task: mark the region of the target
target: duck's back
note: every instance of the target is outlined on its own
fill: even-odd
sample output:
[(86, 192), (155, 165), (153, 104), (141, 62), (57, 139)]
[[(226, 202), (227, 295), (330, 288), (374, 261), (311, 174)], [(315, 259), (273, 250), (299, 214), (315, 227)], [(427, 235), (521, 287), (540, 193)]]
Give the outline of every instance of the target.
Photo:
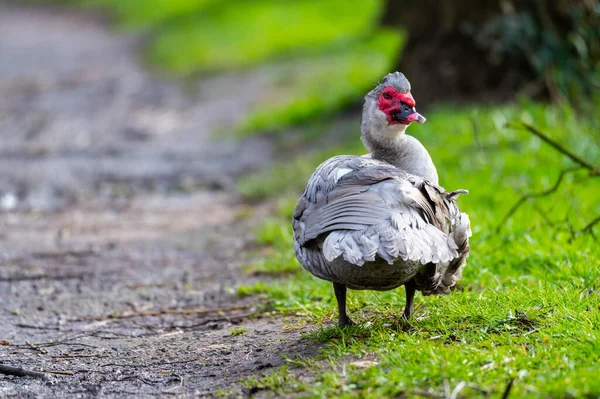
[[(383, 290), (395, 288), (421, 275), (431, 291), (435, 290), (445, 280), (453, 285), (460, 276), (460, 269), (468, 252), (468, 217), (460, 213), (455, 203), (456, 193), (446, 193), (441, 189), (416, 176), (408, 174), (385, 162), (358, 156), (337, 156), (326, 161), (318, 167), (309, 180), (306, 187), (295, 208), (293, 218), (294, 239), (296, 255), (303, 266), (317, 277), (346, 285), (350, 288)], [(450, 268), (454, 268), (453, 274), (458, 278), (444, 278)]]

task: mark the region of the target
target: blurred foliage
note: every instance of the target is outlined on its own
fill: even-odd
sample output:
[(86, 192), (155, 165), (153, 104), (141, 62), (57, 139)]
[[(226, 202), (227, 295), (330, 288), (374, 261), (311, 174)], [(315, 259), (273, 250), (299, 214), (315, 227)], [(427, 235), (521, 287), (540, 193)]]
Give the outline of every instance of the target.
[(275, 89), (266, 93), (258, 94), (256, 106), (251, 114), (239, 127), (240, 132), (269, 131), (280, 131), (289, 126), (309, 119), (329, 117), (335, 111), (348, 104), (355, 103), (372, 87), (373, 83), (386, 74), (392, 67), (392, 60), (400, 51), (402, 40), (398, 33), (387, 30), (383, 30), (360, 42), (350, 42), (315, 56), (298, 58), (278, 64), (277, 70), (271, 77)]
[(509, 63), (519, 59), (525, 59), (535, 74), (543, 81), (554, 100), (568, 99), (576, 101), (580, 96), (588, 98), (600, 91), (600, 1), (592, 0), (577, 2), (563, 0), (548, 8), (544, 1), (537, 1), (516, 3), (503, 13), (491, 18), (477, 29), (467, 26), (465, 30), (472, 35), (477, 44), (488, 52), (491, 64)]
[[(554, 100), (582, 98), (581, 103), (600, 91), (600, 0), (550, 2), (543, 0), (516, 2), (506, 1), (469, 5), (476, 8), (473, 13), (461, 12), (470, 3), (466, 0), (454, 0), (441, 7), (435, 2), (404, 4), (400, 10), (395, 2), (380, 0), (265, 0), (220, 2), (215, 0), (61, 0), (105, 9), (115, 16), (118, 25), (125, 29), (142, 30), (147, 36), (145, 58), (159, 70), (180, 76), (227, 71), (237, 71), (255, 67), (268, 68), (271, 89), (258, 93), (255, 109), (236, 130), (245, 134), (255, 131), (278, 131), (314, 118), (327, 116), (351, 103), (357, 103), (370, 86), (388, 72), (394, 70), (407, 38), (404, 28), (418, 40), (433, 48), (417, 48), (407, 58), (419, 59), (435, 50), (436, 43), (449, 44), (434, 38), (458, 29), (488, 54), (488, 65), (478, 62), (478, 68), (461, 68), (462, 64), (452, 66), (456, 73), (477, 73), (488, 77), (477, 84), (492, 86), (502, 77), (492, 70), (494, 65), (514, 66), (525, 60), (537, 80), (526, 86), (520, 78), (512, 82), (527, 95), (535, 95), (545, 88)], [(424, 97), (435, 91), (437, 82), (446, 80), (442, 60), (438, 64), (434, 56), (428, 61), (437, 63), (421, 75), (413, 70), (416, 87), (427, 87)], [(383, 15), (410, 15), (409, 21), (401, 18), (389, 30), (380, 27)], [(461, 84), (443, 92), (460, 99)], [(475, 59), (461, 54), (461, 58), (452, 61), (471, 65)], [(474, 96), (486, 97), (486, 87), (477, 87)], [(510, 72), (532, 76), (516, 67)], [(423, 85), (426, 80), (434, 82), (433, 87)], [(449, 57), (447, 53), (439, 51), (440, 57)], [(422, 13), (426, 20), (417, 20)]]
[(120, 26), (125, 28), (144, 29), (150, 33), (148, 48), (148, 58), (169, 72), (180, 74), (221, 71), (225, 69), (236, 69), (250, 66), (279, 57), (301, 54), (317, 54), (328, 51), (336, 45), (365, 38), (378, 31), (378, 23), (384, 4), (384, 0), (298, 0), (294, 1), (268, 0), (253, 1), (233, 0), (222, 2), (206, 0), (65, 0), (88, 6), (105, 8), (115, 15)]
[[(342, 0), (315, 1), (311, 0), (299, 0), (288, 2), (277, 0), (263, 0), (261, 1), (230, 1), (218, 7), (212, 7), (200, 13), (191, 15), (166, 23), (157, 33), (149, 48), (150, 59), (171, 71), (178, 73), (188, 73), (198, 71), (216, 71), (250, 66), (279, 55), (302, 51), (319, 52), (321, 46), (342, 40), (364, 36), (375, 28), (382, 1)], [(335, 23), (332, 23), (331, 15), (335, 15)]]
[(126, 29), (142, 29), (148, 32), (146, 59), (165, 73), (187, 76), (194, 74), (246, 69), (260, 65), (268, 70), (271, 90), (257, 94), (256, 106), (247, 119), (236, 130), (245, 134), (254, 131), (275, 131), (320, 116), (327, 116), (351, 102), (358, 102), (370, 86), (393, 68), (405, 38), (400, 31), (378, 28), (385, 1), (381, 0), (301, 0), (291, 1), (271, 0), (218, 2), (214, 0), (70, 0), (89, 6), (102, 7), (112, 12), (120, 26)]

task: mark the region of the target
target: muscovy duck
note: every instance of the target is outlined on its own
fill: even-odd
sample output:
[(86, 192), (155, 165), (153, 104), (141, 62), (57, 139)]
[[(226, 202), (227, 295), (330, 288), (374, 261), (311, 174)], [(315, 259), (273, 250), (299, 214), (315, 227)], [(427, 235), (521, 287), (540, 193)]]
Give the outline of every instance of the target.
[(296, 205), (292, 220), (296, 256), (303, 267), (317, 277), (332, 282), (338, 305), (340, 327), (353, 324), (346, 311), (346, 289), (390, 290), (405, 284), (406, 302), (403, 317), (407, 319), (412, 315), (415, 291), (420, 290), (424, 295), (448, 294), (461, 277), (469, 251), (470, 223), (468, 215), (459, 210), (455, 199), (466, 190), (447, 192), (438, 185), (438, 173), (425, 147), (415, 138), (404, 133), (410, 122), (425, 123), (425, 118), (416, 112), (410, 84), (402, 73), (397, 72), (386, 75), (381, 83), (365, 96), (361, 124), (361, 139), (370, 153), (363, 156), (339, 155), (323, 162), (311, 176), (302, 195)]

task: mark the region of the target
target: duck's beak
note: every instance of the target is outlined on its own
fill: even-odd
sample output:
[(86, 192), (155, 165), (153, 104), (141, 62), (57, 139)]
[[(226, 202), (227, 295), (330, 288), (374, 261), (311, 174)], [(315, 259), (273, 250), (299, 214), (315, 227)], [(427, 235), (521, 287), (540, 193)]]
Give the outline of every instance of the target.
[(426, 118), (421, 115), (417, 112), (415, 111), (408, 116), (407, 120), (411, 122), (415, 122), (420, 124), (424, 124), (426, 122)]
[(422, 124), (426, 122), (426, 120), (423, 116), (418, 113), (414, 107), (410, 108), (404, 106), (394, 115), (394, 120), (406, 125), (409, 125), (412, 121), (417, 123)]

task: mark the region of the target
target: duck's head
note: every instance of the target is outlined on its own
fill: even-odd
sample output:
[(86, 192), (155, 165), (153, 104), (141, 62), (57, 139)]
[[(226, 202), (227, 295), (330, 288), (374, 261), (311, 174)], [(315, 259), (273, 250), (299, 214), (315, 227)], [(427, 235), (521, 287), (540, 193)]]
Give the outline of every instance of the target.
[(363, 134), (367, 139), (372, 138), (380, 142), (391, 139), (395, 139), (404, 132), (410, 123), (415, 122), (422, 124), (427, 120), (415, 110), (415, 101), (410, 92), (411, 88), (410, 83), (402, 73), (398, 72), (394, 72), (385, 76), (379, 85), (372, 90), (365, 96), (364, 101), (362, 119), (362, 128)]

